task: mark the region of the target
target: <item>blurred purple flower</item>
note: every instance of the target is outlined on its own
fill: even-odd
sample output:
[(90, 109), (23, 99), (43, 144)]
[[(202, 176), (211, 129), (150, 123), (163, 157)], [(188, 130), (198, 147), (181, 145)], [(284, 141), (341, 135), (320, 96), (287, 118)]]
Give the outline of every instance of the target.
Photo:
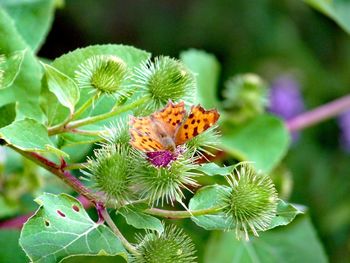
[[(270, 90), (269, 99), (269, 111), (286, 120), (289, 120), (298, 115), (304, 111), (304, 103), (303, 98), (300, 91), (299, 83), (294, 79), (288, 76), (281, 76), (273, 82)], [(298, 139), (299, 133), (293, 131), (292, 138), (294, 142)]]
[(300, 92), (299, 83), (291, 77), (283, 76), (275, 80), (272, 85), (269, 96), (269, 111), (283, 118), (283, 119), (288, 120), (303, 112), (304, 110), (304, 104), (302, 96)]
[(338, 123), (340, 127), (341, 132), (340, 141), (341, 146), (345, 151), (350, 153), (350, 110), (348, 110), (340, 115), (338, 119)]

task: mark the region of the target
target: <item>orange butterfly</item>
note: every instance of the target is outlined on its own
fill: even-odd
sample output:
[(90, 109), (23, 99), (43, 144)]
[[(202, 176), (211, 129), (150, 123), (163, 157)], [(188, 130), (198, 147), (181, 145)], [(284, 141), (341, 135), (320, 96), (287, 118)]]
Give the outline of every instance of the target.
[[(186, 112), (184, 102), (182, 102), (175, 104), (169, 101), (165, 108), (150, 115), (151, 116), (138, 118), (134, 117), (131, 117), (130, 124), (131, 145), (137, 149), (147, 153), (154, 152), (161, 153), (169, 155), (169, 152), (175, 153), (176, 147), (185, 143), (194, 137), (205, 131), (217, 122), (220, 115), (215, 109), (206, 111), (201, 105), (192, 106), (190, 113), (186, 117)], [(148, 155), (152, 160), (153, 156), (159, 156), (150, 154)]]

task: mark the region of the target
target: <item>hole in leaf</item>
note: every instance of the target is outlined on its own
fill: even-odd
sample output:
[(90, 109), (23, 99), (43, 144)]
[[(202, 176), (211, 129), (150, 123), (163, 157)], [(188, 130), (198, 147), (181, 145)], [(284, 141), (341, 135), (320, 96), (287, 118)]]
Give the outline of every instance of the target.
[(57, 209), (57, 213), (62, 217), (66, 217), (66, 216), (62, 211), (58, 210)]
[(74, 211), (79, 212), (80, 210), (78, 206), (77, 205), (73, 205), (72, 208)]
[(48, 227), (50, 226), (50, 222), (48, 220), (44, 220), (45, 226)]

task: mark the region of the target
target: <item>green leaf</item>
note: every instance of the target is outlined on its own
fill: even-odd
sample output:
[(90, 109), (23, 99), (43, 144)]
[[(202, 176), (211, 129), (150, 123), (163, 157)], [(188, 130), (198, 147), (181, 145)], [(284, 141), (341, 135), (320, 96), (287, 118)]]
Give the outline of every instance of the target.
[(273, 218), (271, 223), (268, 229), (271, 229), (276, 227), (279, 226), (287, 225), (293, 221), (297, 215), (305, 213), (304, 212), (304, 210), (291, 204), (286, 202), (282, 200), (279, 200), (277, 207), (277, 213), (275, 217)]
[(1, 249), (0, 258), (0, 262), (22, 263), (27, 261), (26, 258), (25, 254), (18, 244), (18, 240), (20, 235), (20, 231), (18, 230), (8, 230), (2, 229), (4, 230), (0, 230), (0, 245)]
[(56, 96), (48, 89), (47, 81), (43, 78), (42, 85), (41, 96), (40, 105), (45, 114), (47, 118), (47, 121), (46, 126), (50, 127), (56, 124), (61, 123), (67, 119), (70, 113), (70, 110), (62, 105), (58, 100)]
[[(217, 185), (211, 185), (202, 188), (196, 192), (196, 193), (191, 199), (189, 203), (189, 209), (192, 210), (208, 209), (209, 208), (220, 207), (223, 196), (225, 192), (230, 191), (229, 187)], [(205, 215), (190, 218), (194, 221), (194, 223), (203, 228), (207, 230), (228, 230), (232, 228), (232, 221), (228, 222), (227, 218), (223, 212), (220, 213)]]
[(75, 72), (80, 64), (90, 57), (97, 55), (113, 55), (118, 57), (122, 59), (128, 66), (131, 69), (136, 66), (137, 66), (143, 61), (147, 60), (151, 56), (148, 52), (135, 48), (131, 46), (121, 45), (115, 45), (109, 44), (107, 45), (95, 45), (75, 50), (64, 55), (54, 60), (52, 64), (55, 68), (72, 78), (76, 77), (75, 76)]
[(74, 133), (64, 133), (59, 135), (60, 139), (60, 143), (61, 147), (71, 146), (81, 144), (88, 144), (97, 142), (103, 140), (103, 138), (99, 136), (89, 135), (80, 134)]
[(125, 218), (125, 219), (128, 224), (138, 229), (145, 229), (154, 230), (158, 232), (160, 234), (164, 231), (164, 227), (161, 221), (157, 218), (146, 214), (134, 207), (123, 207), (116, 212), (120, 214)]
[(97, 224), (91, 220), (80, 202), (71, 196), (64, 194), (56, 195), (45, 193), (35, 200), (40, 206), (36, 213), (25, 224), (22, 230), (20, 240), (20, 244), (30, 259), (34, 262), (56, 263), (61, 261), (65, 258), (76, 255), (120, 255), (126, 258), (127, 254), (120, 241), (109, 228), (102, 224)]
[(350, 34), (350, 15), (349, 17), (350, 9), (350, 2), (346, 0), (304, 0), (305, 2), (314, 8), (326, 15), (332, 19), (349, 34)]
[(70, 109), (71, 114), (73, 114), (75, 105), (79, 100), (80, 95), (78, 87), (73, 80), (53, 67), (47, 64), (43, 64), (45, 70), (45, 74), (48, 88), (51, 92), (55, 94), (59, 102), (64, 106)]
[(205, 175), (212, 176), (219, 175), (224, 176), (232, 174), (232, 172), (235, 166), (221, 167), (214, 163), (204, 163), (206, 164), (202, 164), (198, 167), (195, 169), (198, 171), (205, 174)]
[(290, 136), (282, 120), (276, 117), (269, 115), (261, 115), (244, 125), (240, 127), (234, 132), (222, 135), (221, 148), (236, 157), (238, 156), (241, 160), (254, 162), (253, 163), (255, 167), (265, 173), (269, 172), (277, 165), (287, 152), (290, 140)]
[(32, 50), (37, 51), (40, 47), (45, 39), (48, 32), (51, 26), (53, 20), (55, 7), (55, 0), (32, 0), (22, 1), (14, 0), (8, 1), (4, 0), (6, 1), (1, 1), (1, 4), (11, 17), (14, 21), (17, 29), (25, 41), (30, 46)]
[(30, 118), (43, 122), (43, 118), (44, 116), (39, 106), (39, 102), (42, 72), (39, 63), (17, 30), (13, 20), (9, 16), (0, 5), (0, 47), (1, 53), (7, 56), (17, 51), (27, 49), (22, 64), (20, 71), (12, 86), (6, 89), (0, 90), (0, 106), (13, 102), (18, 102), (17, 113), (17, 119)]
[(68, 258), (64, 259), (61, 263), (104, 263), (123, 263), (127, 262), (125, 259), (120, 256), (75, 256)]
[(196, 74), (196, 78), (198, 89), (198, 102), (207, 108), (217, 107), (219, 104), (217, 96), (217, 88), (220, 70), (220, 65), (214, 55), (198, 50), (192, 49), (187, 51), (181, 52), (180, 57), (184, 63), (190, 70)]
[(1, 115), (0, 122), (0, 128), (1, 128), (10, 124), (15, 120), (16, 116), (16, 104), (14, 103), (10, 103), (0, 107), (0, 117)]
[(260, 237), (254, 238), (249, 241), (241, 240), (237, 240), (232, 232), (215, 232), (208, 243), (206, 250), (204, 263), (221, 262), (244, 263), (278, 263), (313, 262), (324, 263), (328, 262), (326, 255), (312, 225), (308, 217), (304, 216), (296, 220), (291, 224), (283, 228), (277, 228), (267, 232), (261, 233)]
[(8, 87), (12, 85), (18, 75), (20, 71), (23, 60), (26, 50), (22, 50), (24, 51), (17, 51), (9, 55), (6, 59), (4, 66), (5, 67), (0, 69), (4, 70), (4, 75), (2, 80), (1, 81), (0, 85), (0, 89), (3, 89)]
[(63, 152), (62, 152), (54, 147), (48, 136), (47, 130), (45, 126), (32, 119), (26, 119), (17, 121), (7, 126), (0, 129), (0, 137), (4, 140), (9, 144), (14, 146), (24, 151), (48, 152), (52, 152), (58, 155), (67, 155)]

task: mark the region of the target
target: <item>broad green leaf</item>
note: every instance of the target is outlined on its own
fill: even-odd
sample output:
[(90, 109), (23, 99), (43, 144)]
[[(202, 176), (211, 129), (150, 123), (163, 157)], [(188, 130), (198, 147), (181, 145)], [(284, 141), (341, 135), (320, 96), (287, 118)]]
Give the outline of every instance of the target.
[(282, 200), (279, 200), (277, 207), (277, 213), (275, 217), (273, 218), (271, 223), (268, 229), (271, 229), (276, 227), (279, 226), (287, 225), (294, 220), (297, 215), (305, 213), (304, 212), (304, 210), (303, 210), (299, 207), (293, 205)]
[(22, 247), (31, 261), (41, 263), (41, 262), (50, 263), (60, 262), (65, 258), (77, 255), (120, 255), (126, 258), (127, 254), (120, 241), (110, 229), (102, 224), (98, 224), (91, 220), (80, 202), (71, 196), (64, 194), (56, 195), (45, 193), (35, 200), (40, 206), (34, 215), (24, 225), (19, 242)]
[(47, 81), (43, 78), (42, 84), (41, 97), (40, 105), (45, 114), (47, 118), (47, 123), (45, 124), (49, 127), (61, 123), (69, 117), (70, 111), (68, 108), (63, 106), (58, 100), (54, 93), (53, 93), (49, 90), (47, 85)]
[[(204, 187), (197, 191), (195, 195), (191, 199), (189, 203), (189, 209), (192, 210), (208, 209), (209, 208), (220, 207), (224, 193), (230, 191), (229, 187), (217, 185), (212, 185)], [(222, 211), (221, 213), (204, 215), (190, 218), (199, 226), (207, 230), (228, 230), (235, 226), (232, 225), (232, 221), (228, 221), (226, 217)]]
[(44, 116), (39, 106), (39, 102), (42, 72), (39, 63), (26, 43), (18, 32), (14, 22), (0, 5), (0, 49), (2, 54), (9, 56), (15, 52), (27, 49), (27, 52), (25, 53), (21, 68), (19, 73), (13, 84), (7, 89), (0, 90), (0, 106), (13, 102), (18, 102), (17, 113), (17, 119), (30, 118), (35, 119), (42, 123)]
[(14, 146), (24, 151), (48, 152), (52, 152), (59, 155), (65, 155), (65, 153), (55, 148), (54, 147), (48, 136), (47, 130), (45, 126), (32, 119), (26, 119), (17, 121), (7, 126), (0, 129), (0, 137), (4, 140), (9, 144)]
[(311, 223), (309, 217), (302, 216), (286, 227), (274, 229), (260, 234), (261, 237), (253, 238), (249, 241), (241, 240), (237, 240), (232, 232), (214, 232), (207, 246), (204, 263), (220, 262), (241, 263), (280, 263), (311, 262), (324, 263), (328, 262), (327, 258), (321, 244)]
[(341, 27), (348, 33), (350, 34), (350, 15), (349, 17), (350, 9), (350, 2), (346, 0), (304, 0), (304, 2), (305, 2), (314, 8), (326, 15), (332, 19)]
[(88, 135), (73, 133), (64, 133), (59, 135), (60, 139), (60, 146), (63, 147), (76, 145), (81, 144), (88, 144), (97, 142), (102, 140), (102, 137), (98, 136)]
[(11, 104), (7, 104), (1, 107), (0, 108), (0, 128), (1, 128), (10, 124), (15, 120), (16, 116), (16, 104), (14, 103), (9, 103)]
[(234, 132), (222, 135), (221, 148), (235, 156), (239, 156), (243, 161), (251, 161), (257, 169), (265, 173), (269, 172), (277, 165), (287, 152), (290, 140), (290, 136), (282, 120), (276, 117), (269, 115), (261, 115), (239, 128)]
[(118, 57), (122, 59), (131, 69), (136, 66), (137, 66), (143, 61), (147, 60), (151, 55), (147, 52), (133, 47), (131, 46), (107, 44), (109, 45), (95, 45), (75, 50), (64, 55), (54, 60), (52, 64), (55, 68), (72, 78), (76, 77), (75, 76), (75, 71), (79, 68), (77, 67), (87, 59), (95, 55), (113, 55)]
[(220, 65), (214, 55), (199, 50), (191, 49), (192, 50), (185, 51), (180, 54), (180, 58), (189, 69), (196, 74), (196, 78), (198, 89), (198, 102), (207, 108), (216, 107), (218, 106), (217, 89), (218, 82), (220, 70)]
[(20, 71), (23, 60), (26, 50), (22, 50), (24, 51), (17, 51), (11, 54), (6, 58), (5, 63), (1, 66), (1, 70), (3, 70), (4, 71), (2, 81), (1, 79), (0, 85), (0, 89), (6, 88), (12, 85), (18, 75)]
[(209, 176), (221, 175), (223, 176), (232, 174), (234, 167), (235, 166), (221, 167), (214, 163), (206, 163), (201, 165), (196, 169), (196, 170)]
[(0, 2), (0, 3), (12, 18), (14, 21), (17, 29), (25, 41), (30, 46), (32, 50), (37, 51), (42, 44), (51, 26), (53, 20), (55, 7), (55, 0), (51, 0), (19, 1), (13, 0), (9, 1), (5, 0)]
[(7, 263), (7, 262), (12, 263), (20, 263), (27, 262), (27, 260), (25, 254), (18, 244), (18, 240), (20, 235), (20, 231), (18, 230), (9, 230), (3, 229), (1, 230), (0, 231), (0, 245), (1, 249), (0, 258), (0, 262)]
[(105, 263), (123, 263), (127, 262), (123, 257), (119, 256), (75, 256), (68, 258), (64, 259), (61, 263)]
[(128, 224), (138, 229), (145, 229), (154, 230), (158, 232), (160, 234), (164, 231), (164, 227), (161, 221), (157, 218), (146, 214), (141, 211), (138, 211), (137, 208), (129, 207), (125, 208), (125, 206), (117, 211), (117, 213), (121, 214), (125, 219)]
[(53, 67), (47, 64), (43, 64), (45, 71), (45, 78), (47, 82), (48, 89), (53, 93), (54, 93), (61, 104), (70, 109), (70, 112), (73, 113), (74, 112), (74, 108), (76, 104), (79, 100), (80, 95), (78, 87), (73, 80)]

